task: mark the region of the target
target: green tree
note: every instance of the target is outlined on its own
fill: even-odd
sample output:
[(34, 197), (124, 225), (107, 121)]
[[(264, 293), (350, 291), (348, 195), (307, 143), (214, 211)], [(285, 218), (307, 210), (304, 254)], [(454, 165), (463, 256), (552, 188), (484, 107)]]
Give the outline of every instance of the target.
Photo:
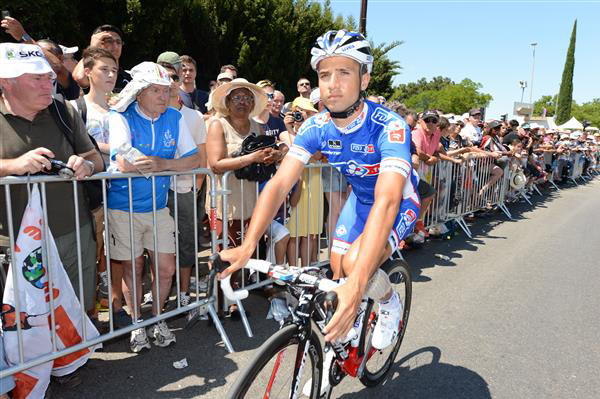
[(573, 86), (573, 77), (575, 58), (576, 31), (577, 25), (577, 20), (575, 20), (571, 36), (560, 87), (558, 101), (556, 116), (556, 123), (561, 124), (567, 121), (571, 118), (571, 109)]
[[(420, 112), (429, 109), (438, 109), (448, 113), (461, 114), (467, 112), (470, 108), (486, 107), (492, 99), (491, 95), (479, 91), (482, 85), (465, 78), (464, 80), (457, 84), (447, 84), (438, 90), (432, 89), (425, 90), (404, 100), (405, 105), (410, 108)], [(438, 80), (438, 83), (442, 81)]]
[(433, 78), (429, 83), (426, 78), (422, 78), (417, 81), (398, 85), (395, 89), (392, 99), (402, 102), (406, 101), (409, 98), (417, 95), (425, 91), (431, 90), (434, 91), (438, 91), (449, 85), (453, 85), (454, 83), (450, 78), (439, 76)]
[(572, 106), (572, 114), (578, 121), (582, 122), (586, 120), (593, 126), (600, 127), (600, 98), (596, 98), (589, 102), (578, 105), (574, 102)]
[(374, 62), (368, 89), (369, 94), (385, 96), (385, 98), (389, 98), (394, 93), (394, 89), (392, 83), (394, 77), (399, 74), (401, 67), (399, 62), (390, 60), (387, 54), (393, 49), (402, 44), (402, 41), (395, 41), (389, 44), (382, 43), (376, 46), (371, 42), (372, 53), (374, 58)]
[(541, 97), (541, 98), (534, 102), (534, 106), (533, 115), (536, 116), (543, 116), (544, 112), (544, 109), (546, 109), (546, 114), (545, 116), (549, 117), (554, 116), (555, 112), (555, 108), (558, 95), (551, 96), (549, 95), (545, 95)]

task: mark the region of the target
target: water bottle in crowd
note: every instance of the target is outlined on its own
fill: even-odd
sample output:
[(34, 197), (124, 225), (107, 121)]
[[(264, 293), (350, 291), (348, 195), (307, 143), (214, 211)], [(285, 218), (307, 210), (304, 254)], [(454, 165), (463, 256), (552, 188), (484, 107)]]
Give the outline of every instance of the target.
[[(117, 148), (117, 154), (121, 155), (126, 161), (132, 164), (140, 158), (145, 156), (141, 151), (134, 147), (132, 147), (130, 143), (124, 143)], [(151, 176), (146, 173), (140, 171), (147, 179)]]

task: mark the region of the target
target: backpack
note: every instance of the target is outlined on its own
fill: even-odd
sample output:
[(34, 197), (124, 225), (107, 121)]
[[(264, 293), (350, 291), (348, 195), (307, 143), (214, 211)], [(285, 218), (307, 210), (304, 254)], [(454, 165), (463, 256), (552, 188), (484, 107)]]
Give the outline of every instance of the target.
[[(65, 136), (67, 140), (72, 147), (75, 154), (76, 152), (76, 145), (75, 141), (76, 137), (73, 131), (74, 122), (71, 118), (67, 109), (63, 95), (55, 95), (53, 98), (53, 104), (49, 107), (50, 113)], [(85, 197), (87, 201), (90, 210), (94, 210), (102, 205), (103, 198), (102, 189), (102, 182), (98, 180), (91, 180), (82, 182)], [(85, 110), (83, 116), (87, 117), (87, 107), (80, 105), (79, 100), (85, 101), (82, 97), (77, 100), (80, 113)], [(98, 145), (96, 141), (93, 137), (88, 135), (98, 154), (102, 159)], [(96, 172), (101, 172), (105, 170), (104, 160), (102, 169)]]

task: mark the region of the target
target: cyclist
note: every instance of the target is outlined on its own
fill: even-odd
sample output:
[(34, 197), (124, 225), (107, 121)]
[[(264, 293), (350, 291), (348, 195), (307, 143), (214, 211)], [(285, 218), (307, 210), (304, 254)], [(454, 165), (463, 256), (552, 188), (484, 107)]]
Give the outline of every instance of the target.
[(389, 345), (398, 333), (402, 312), (402, 306), (385, 273), (378, 268), (396, 249), (401, 240), (412, 231), (418, 216), (420, 203), (417, 191), (418, 175), (412, 170), (410, 148), (410, 129), (402, 118), (384, 107), (365, 99), (365, 91), (369, 83), (373, 60), (369, 43), (359, 32), (330, 31), (319, 37), (311, 51), (311, 66), (318, 74), (320, 94), (326, 110), (306, 120), (300, 129), (292, 146), (277, 172), (262, 192), (256, 206), (244, 241), (240, 247), (221, 252), (221, 259), (232, 263), (221, 275), (223, 277), (244, 266), (254, 251), (257, 242), (268, 226), (280, 204), (300, 176), (305, 165), (317, 150), (326, 155), (330, 163), (346, 176), (353, 189), (337, 222), (330, 259), (335, 278), (347, 277), (346, 282), (337, 288), (338, 308), (325, 330), (327, 341), (346, 340), (355, 320), (358, 308), (365, 294), (380, 302), (379, 315), (372, 339), (373, 348), (382, 349)]

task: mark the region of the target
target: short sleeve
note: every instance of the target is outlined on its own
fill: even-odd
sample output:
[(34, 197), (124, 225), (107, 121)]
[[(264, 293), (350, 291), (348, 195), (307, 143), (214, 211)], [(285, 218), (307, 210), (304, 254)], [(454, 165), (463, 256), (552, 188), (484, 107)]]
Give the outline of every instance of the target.
[(411, 134), (409, 126), (402, 119), (394, 119), (387, 123), (386, 128), (381, 131), (378, 141), (378, 145), (381, 154), (380, 169), (380, 173), (387, 172), (393, 172), (398, 173), (408, 178), (411, 172), (412, 167), (411, 162), (411, 154), (410, 150), (411, 144)]
[(80, 115), (70, 103), (71, 102), (65, 102), (66, 107), (70, 117), (73, 122), (73, 133), (75, 136), (75, 154), (83, 154), (92, 150), (95, 148), (89, 136), (85, 125)]
[(315, 117), (312, 117), (303, 124), (299, 130), (292, 146), (288, 152), (287, 156), (290, 156), (299, 160), (305, 164), (307, 164), (313, 154), (320, 150), (320, 133), (323, 127), (316, 124), (314, 120)]
[(121, 114), (115, 111), (110, 111), (109, 116), (109, 130), (110, 158), (112, 162), (116, 160), (117, 149), (126, 143), (131, 144), (131, 137), (129, 125), (125, 117)]
[(178, 123), (179, 125), (179, 133), (177, 145), (177, 157), (181, 158), (189, 156), (197, 153), (197, 146), (192, 137), (190, 133), (189, 129), (183, 119), (183, 116), (181, 116)]

